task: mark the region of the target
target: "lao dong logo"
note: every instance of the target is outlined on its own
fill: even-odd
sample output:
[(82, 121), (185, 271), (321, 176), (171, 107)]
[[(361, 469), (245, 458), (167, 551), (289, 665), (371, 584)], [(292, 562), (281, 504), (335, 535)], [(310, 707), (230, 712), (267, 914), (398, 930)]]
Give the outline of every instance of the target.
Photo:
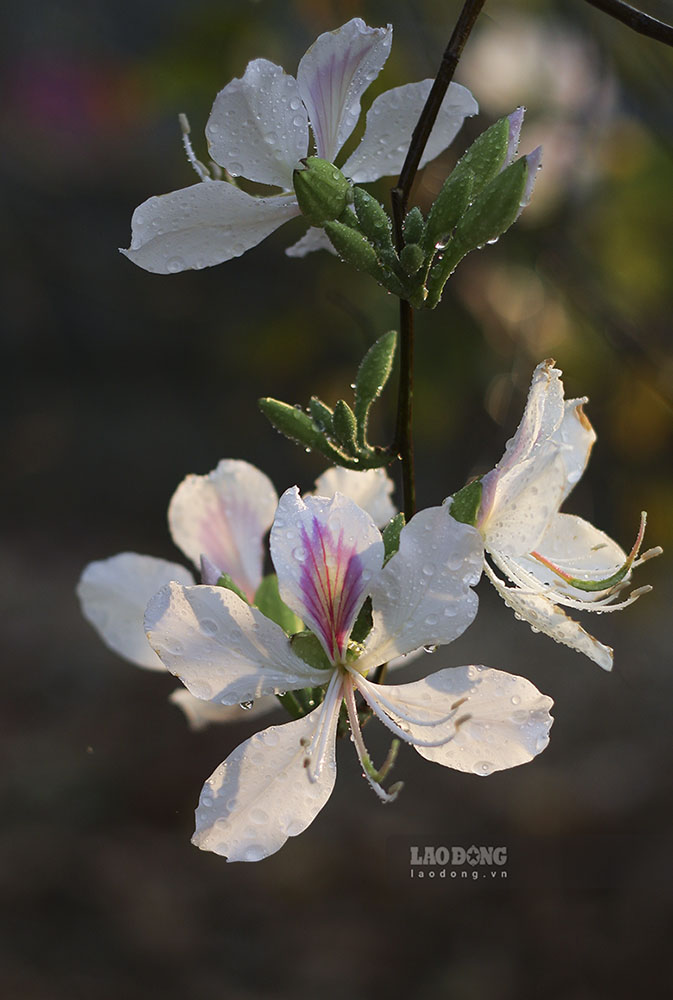
[(507, 848), (503, 846), (478, 846), (474, 844), (466, 848), (462, 846), (410, 846), (410, 874), (412, 878), (457, 878), (477, 880), (483, 878), (507, 878), (507, 872), (504, 867), (507, 862)]

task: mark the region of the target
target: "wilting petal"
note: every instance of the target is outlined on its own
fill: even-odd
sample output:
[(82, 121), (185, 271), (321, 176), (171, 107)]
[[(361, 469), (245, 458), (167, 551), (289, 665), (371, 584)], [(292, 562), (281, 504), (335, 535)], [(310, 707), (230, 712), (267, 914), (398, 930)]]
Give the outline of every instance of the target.
[(318, 636), (328, 656), (335, 662), (344, 655), (352, 626), (369, 589), (371, 579), (380, 569), (383, 561), (384, 549), (382, 538), (371, 517), (348, 498), (338, 493), (331, 499), (311, 496), (301, 499), (297, 486), (284, 492), (279, 503), (270, 538), (271, 554), (277, 574), (281, 598)]
[(263, 695), (277, 694), (288, 690), (326, 684), (330, 674), (310, 667), (293, 653), (287, 636), (279, 626), (225, 588), (204, 586), (184, 587), (172, 583), (155, 595), (148, 605), (145, 617), (145, 629), (151, 645), (168, 669), (180, 678), (194, 696), (228, 705), (253, 701)]
[(487, 575), (506, 604), (521, 618), (529, 622), (533, 629), (554, 639), (587, 656), (605, 670), (611, 670), (613, 663), (613, 650), (593, 637), (571, 618), (549, 598), (542, 595), (526, 594), (515, 587), (507, 587), (487, 566)]
[[(553, 360), (547, 360), (537, 366), (534, 372), (523, 417), (515, 434), (507, 443), (505, 453), (494, 469), (483, 478), (483, 493), (479, 527), (486, 530), (486, 523), (492, 509), (510, 503), (528, 485), (534, 469), (550, 459), (550, 439), (561, 425), (565, 412), (561, 371), (555, 368)], [(551, 451), (555, 453), (559, 449), (554, 446)]]
[(301, 97), (306, 107), (315, 138), (317, 155), (331, 162), (352, 132), (360, 116), (360, 98), (369, 85), (378, 75), (389, 54), (392, 41), (392, 27), (370, 29), (361, 18), (354, 18), (336, 30), (321, 34), (303, 56), (298, 67), (297, 81)]
[(478, 604), (477, 595), (470, 589), (480, 578), (483, 559), (483, 544), (478, 532), (470, 526), (455, 521), (444, 506), (421, 510), (401, 531), (399, 551), (391, 558), (370, 588), (373, 608), (373, 628), (366, 642), (365, 651), (357, 662), (358, 669), (369, 669), (425, 645), (445, 644), (452, 641), (466, 629), (476, 615)]
[(563, 499), (567, 496), (581, 477), (588, 462), (591, 450), (596, 438), (596, 434), (583, 410), (583, 404), (587, 402), (587, 397), (566, 401), (563, 419), (559, 427), (552, 436), (552, 442), (561, 448), (561, 455), (566, 468), (566, 483), (564, 488)]
[(278, 501), (278, 496), (269, 478), (252, 465), (244, 461), (225, 459), (208, 475), (190, 475), (179, 485), (170, 502), (168, 513), (169, 526), (174, 542), (198, 566), (202, 554), (221, 571), (229, 574), (251, 601), (262, 579), (263, 561), (263, 538), (272, 523)]
[(306, 769), (307, 749), (316, 732), (322, 712), (321, 706), (304, 718), (264, 730), (243, 743), (216, 769), (204, 786), (196, 813), (196, 827), (192, 842), (198, 847), (227, 857), (228, 861), (258, 861), (278, 851), (289, 837), (298, 835), (306, 829), (326, 803), (333, 789), (336, 777), (335, 736), (337, 713), (332, 713), (322, 769), (314, 781), (310, 780)]
[(300, 214), (294, 195), (288, 194), (269, 197), (253, 197), (224, 180), (198, 183), (166, 195), (152, 197), (138, 207), (132, 216), (132, 240), (130, 249), (120, 251), (136, 264), (149, 271), (163, 274), (212, 266), (239, 256), (258, 244), (290, 218)]
[[(469, 716), (459, 727), (453, 739), (437, 747), (416, 746), (417, 752), (427, 759), (449, 767), (483, 776), (528, 762), (545, 748), (549, 741), (549, 731), (553, 721), (549, 713), (553, 700), (540, 693), (535, 686), (524, 678), (498, 670), (474, 666), (467, 666), (442, 670), (415, 684), (404, 685), (403, 689), (417, 688), (430, 697), (448, 702), (466, 699), (459, 709), (460, 715)], [(427, 738), (428, 729), (418, 727), (419, 739)]]
[[(375, 99), (366, 117), (366, 130), (361, 143), (341, 168), (343, 173), (357, 184), (370, 182), (384, 176), (399, 174), (409, 149), (412, 135), (433, 83), (432, 79), (397, 87), (385, 92)], [(444, 151), (456, 136), (465, 118), (478, 113), (478, 105), (470, 91), (458, 84), (452, 83), (447, 92), (420, 162), (420, 168)]]
[(331, 497), (337, 492), (344, 494), (369, 514), (378, 528), (383, 528), (397, 512), (390, 498), (394, 488), (394, 483), (383, 469), (373, 469), (360, 472), (339, 467), (335, 467), (326, 470), (315, 482), (315, 493), (320, 496)]
[(105, 560), (90, 563), (82, 573), (77, 589), (83, 615), (97, 631), (107, 646), (115, 652), (141, 667), (163, 671), (164, 666), (148, 643), (143, 625), (143, 618), (148, 601), (162, 587), (173, 580), (186, 585), (195, 583), (192, 574), (183, 566), (160, 559), (133, 553), (121, 553)]
[(169, 697), (169, 701), (178, 706), (183, 712), (190, 728), (195, 731), (201, 730), (212, 724), (246, 722), (250, 719), (266, 713), (280, 706), (276, 697), (264, 697), (257, 700), (248, 708), (244, 708), (239, 705), (226, 706), (203, 700), (194, 696), (184, 687), (178, 687)]
[(336, 256), (336, 252), (324, 230), (312, 227), (307, 232), (299, 241), (285, 250), (286, 256), (301, 258), (312, 252), (324, 249)]
[(249, 63), (242, 78), (235, 78), (218, 93), (205, 129), (211, 157), (232, 175), (271, 185), (276, 185), (288, 191), (293, 189), (292, 174), (300, 159), (308, 154), (308, 122), (305, 108), (302, 104), (295, 79), (278, 66), (264, 59), (256, 59)]
[[(586, 580), (601, 580), (610, 577), (623, 566), (627, 558), (623, 549), (606, 534), (578, 516), (559, 513), (554, 516), (535, 551), (569, 576)], [(578, 594), (574, 589), (537, 560), (531, 557), (520, 557), (517, 561), (540, 581), (549, 584), (559, 591)], [(591, 599), (591, 594), (582, 594), (585, 599)]]

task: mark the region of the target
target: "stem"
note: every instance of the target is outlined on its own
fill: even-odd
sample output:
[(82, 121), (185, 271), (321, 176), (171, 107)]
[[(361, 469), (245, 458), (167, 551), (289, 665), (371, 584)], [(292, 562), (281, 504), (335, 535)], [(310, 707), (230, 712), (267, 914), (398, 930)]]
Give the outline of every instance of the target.
[(413, 516), (416, 510), (414, 456), (412, 429), (413, 407), (413, 364), (414, 342), (414, 312), (408, 300), (400, 299), (400, 364), (397, 421), (393, 449), (398, 454), (402, 464), (402, 479), (404, 512), (407, 523)]
[[(403, 225), (410, 194), (420, 161), (444, 97), (455, 72), (461, 54), (485, 0), (466, 0), (448, 44), (432, 87), (413, 133), (409, 149), (396, 186), (391, 193), (395, 244), (399, 253), (404, 244)], [(400, 299), (400, 375), (396, 429), (392, 449), (399, 457), (402, 463), (403, 503), (407, 522), (414, 515), (416, 508), (413, 440), (412, 435), (413, 389), (414, 313), (409, 301)]]
[(615, 18), (637, 32), (673, 47), (673, 27), (619, 0), (586, 0), (590, 5)]

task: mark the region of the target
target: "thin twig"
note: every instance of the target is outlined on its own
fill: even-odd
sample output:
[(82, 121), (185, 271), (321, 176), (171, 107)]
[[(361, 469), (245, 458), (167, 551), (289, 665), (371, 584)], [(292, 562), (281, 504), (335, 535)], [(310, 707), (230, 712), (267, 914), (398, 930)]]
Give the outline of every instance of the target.
[(646, 36), (673, 47), (673, 26), (659, 20), (620, 0), (585, 0), (589, 4), (623, 23), (633, 30)]
[[(420, 161), (444, 97), (455, 72), (461, 54), (485, 0), (466, 0), (448, 44), (432, 87), (413, 133), (409, 149), (396, 186), (391, 193), (395, 242), (399, 252), (403, 245), (403, 223), (410, 194)], [(414, 313), (409, 301), (400, 299), (400, 365), (397, 422), (392, 450), (400, 457), (402, 464), (403, 504), (407, 521), (414, 515), (416, 507), (413, 440), (412, 433), (413, 398)]]

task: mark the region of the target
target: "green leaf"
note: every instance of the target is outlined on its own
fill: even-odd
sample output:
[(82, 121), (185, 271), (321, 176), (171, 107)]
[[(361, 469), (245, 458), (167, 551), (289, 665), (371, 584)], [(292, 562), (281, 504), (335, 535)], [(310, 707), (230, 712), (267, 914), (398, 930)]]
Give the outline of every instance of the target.
[(279, 593), (277, 575), (271, 574), (263, 578), (255, 594), (254, 603), (263, 614), (281, 627), (288, 635), (292, 635), (300, 631), (303, 627), (303, 623), (287, 606), (282, 600)]
[(384, 566), (388, 561), (398, 550), (401, 531), (405, 524), (405, 516), (403, 512), (399, 512), (386, 526), (383, 530), (382, 534), (384, 545)]
[(333, 669), (333, 665), (327, 656), (319, 640), (313, 633), (308, 630), (304, 630), (292, 636), (290, 641), (294, 652), (309, 665), (317, 669)]
[(451, 498), (450, 513), (453, 518), (460, 522), (475, 526), (481, 503), (483, 488), (481, 477), (468, 484), (460, 490)]
[(353, 190), (354, 205), (361, 231), (371, 242), (376, 247), (383, 247), (392, 249), (392, 225), (390, 217), (380, 203), (362, 188), (355, 186)]
[(393, 329), (383, 335), (369, 348), (358, 369), (354, 389), (354, 413), (358, 429), (358, 440), (360, 445), (364, 447), (369, 413), (372, 404), (380, 395), (387, 382), (391, 372), (397, 343), (397, 333)]
[(303, 214), (313, 226), (322, 227), (327, 221), (338, 219), (352, 200), (352, 189), (349, 181), (333, 164), (317, 157), (308, 157), (302, 161), (304, 167), (294, 170), (293, 181), (298, 203)]
[(351, 631), (350, 640), (359, 643), (363, 643), (371, 630), (373, 625), (372, 612), (372, 605), (371, 598), (367, 597), (360, 610)]
[(250, 604), (246, 596), (238, 586), (230, 575), (223, 572), (217, 581), (217, 586), (230, 590), (243, 600), (246, 604)]
[(348, 453), (352, 455), (357, 454), (358, 449), (357, 440), (357, 423), (356, 418), (352, 410), (344, 400), (340, 399), (335, 405), (333, 417), (334, 434), (338, 442), (344, 449)]

